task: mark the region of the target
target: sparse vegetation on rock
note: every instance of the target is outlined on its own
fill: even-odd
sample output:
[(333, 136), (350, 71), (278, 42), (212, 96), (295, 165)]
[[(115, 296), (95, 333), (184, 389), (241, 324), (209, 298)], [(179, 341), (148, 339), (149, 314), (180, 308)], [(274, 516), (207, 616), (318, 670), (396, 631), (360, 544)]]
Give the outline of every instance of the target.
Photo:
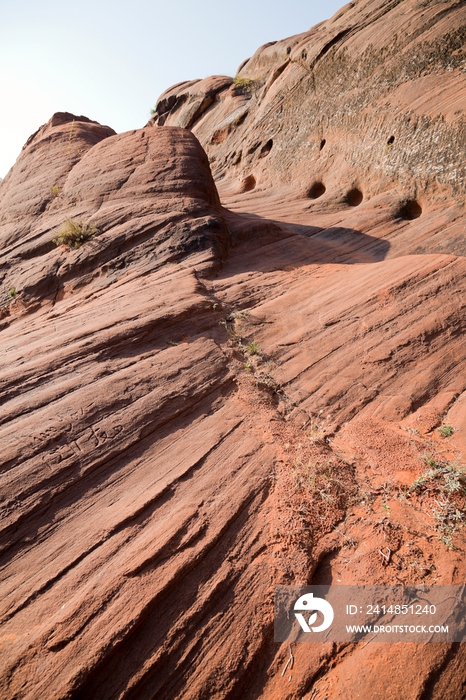
[(75, 248), (78, 248), (85, 243), (93, 238), (99, 232), (95, 225), (87, 223), (81, 220), (67, 219), (61, 227), (53, 241), (57, 246), (64, 245)]
[(438, 428), (438, 431), (441, 437), (449, 437), (454, 433), (454, 429), (453, 426), (444, 424), (446, 425), (444, 425)]
[(252, 79), (236, 76), (233, 81), (233, 84), (236, 90), (240, 91), (240, 92), (248, 94), (252, 92), (256, 85), (256, 81)]
[(435, 522), (435, 529), (438, 534), (439, 540), (450, 549), (456, 549), (452, 537), (466, 525), (466, 472), (464, 468), (450, 463), (438, 463), (431, 459), (429, 469), (416, 479), (410, 488), (411, 492), (423, 497), (423, 508), (428, 507)]
[(255, 341), (250, 341), (252, 342), (248, 342), (246, 347), (249, 354), (252, 355), (257, 355), (260, 353), (260, 349), (259, 344)]

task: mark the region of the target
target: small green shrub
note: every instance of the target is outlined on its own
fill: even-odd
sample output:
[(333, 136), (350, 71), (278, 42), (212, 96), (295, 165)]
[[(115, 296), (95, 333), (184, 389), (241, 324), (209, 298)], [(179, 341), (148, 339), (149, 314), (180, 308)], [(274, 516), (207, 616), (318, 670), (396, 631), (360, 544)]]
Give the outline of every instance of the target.
[(424, 461), (426, 465), (432, 468), (436, 468), (437, 467), (437, 463), (433, 457), (429, 454), (425, 454), (419, 457)]
[(454, 428), (450, 425), (444, 425), (437, 429), (441, 437), (449, 437), (453, 434), (454, 430)]
[(250, 355), (255, 355), (259, 354), (260, 350), (259, 344), (254, 341), (252, 341), (247, 344), (247, 351), (248, 351)]
[(70, 247), (78, 248), (86, 242), (93, 238), (98, 232), (98, 230), (96, 226), (92, 224), (87, 224), (80, 220), (67, 219), (62, 226), (62, 227), (58, 232), (57, 237), (52, 240), (57, 246), (62, 245), (66, 245)]
[(466, 495), (466, 474), (463, 469), (459, 468), (454, 464), (437, 464), (434, 462), (430, 468), (414, 481), (409, 490), (419, 492), (424, 489), (429, 485), (434, 485), (439, 492), (444, 493), (450, 493), (456, 491), (460, 491)]
[(243, 78), (236, 76), (233, 81), (234, 87), (244, 93), (251, 93), (257, 82), (252, 79)]
[(8, 296), (11, 298), (15, 298), (17, 293), (15, 288), (13, 286), (9, 291)]
[(57, 185), (55, 185), (50, 188), (50, 190), (51, 194), (55, 197), (58, 197), (61, 191), (61, 188)]
[(452, 537), (460, 529), (466, 525), (466, 473), (463, 468), (453, 464), (435, 464), (429, 469), (410, 486), (406, 494), (409, 498), (413, 493), (429, 497), (432, 507), (432, 514), (439, 540), (450, 549), (455, 549)]

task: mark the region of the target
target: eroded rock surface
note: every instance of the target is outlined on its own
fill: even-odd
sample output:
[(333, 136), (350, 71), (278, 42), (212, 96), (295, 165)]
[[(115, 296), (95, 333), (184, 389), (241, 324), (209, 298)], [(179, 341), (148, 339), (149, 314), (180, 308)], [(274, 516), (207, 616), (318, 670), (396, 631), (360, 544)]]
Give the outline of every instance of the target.
[[(291, 651), (273, 641), (273, 585), (281, 583), (365, 584), (390, 583), (462, 584), (465, 579), (466, 484), (462, 477), (466, 455), (466, 285), (463, 139), (465, 10), (462, 2), (352, 2), (332, 19), (303, 34), (262, 48), (242, 66), (237, 81), (219, 76), (172, 87), (160, 99), (152, 125), (120, 135), (83, 117), (59, 113), (32, 137), (0, 187), (1, 299), (0, 441), (2, 447), (0, 565), (0, 694), (2, 698), (197, 699), (201, 698), (457, 700), (466, 696), (464, 645), (422, 644), (293, 645), (294, 664), (283, 673)], [(98, 234), (78, 248), (56, 245), (53, 240), (67, 218), (95, 226)], [(448, 489), (444, 474), (453, 474), (461, 488)], [(453, 434), (441, 436), (440, 426), (453, 426)]]
[[(221, 194), (241, 191), (245, 178), (254, 178), (254, 187), (264, 193), (280, 191), (285, 201), (311, 195), (316, 183), (325, 185), (318, 208), (332, 209), (349, 200), (358, 204), (357, 189), (365, 199), (390, 192), (399, 202), (417, 200), (423, 209), (437, 202), (444, 204), (452, 194), (463, 199), (466, 174), (464, 161), (466, 108), (465, 73), (466, 8), (463, 2), (442, 0), (361, 0), (349, 3), (331, 19), (302, 34), (263, 46), (241, 66), (231, 89), (218, 92), (212, 105), (190, 126), (208, 153)], [(180, 107), (161, 120), (156, 112), (150, 123), (180, 124), (186, 89), (179, 88)], [(205, 84), (205, 95), (210, 88), (209, 80), (195, 83), (199, 94)], [(174, 105), (177, 92), (176, 86), (167, 92)], [(159, 105), (167, 101), (163, 95)]]

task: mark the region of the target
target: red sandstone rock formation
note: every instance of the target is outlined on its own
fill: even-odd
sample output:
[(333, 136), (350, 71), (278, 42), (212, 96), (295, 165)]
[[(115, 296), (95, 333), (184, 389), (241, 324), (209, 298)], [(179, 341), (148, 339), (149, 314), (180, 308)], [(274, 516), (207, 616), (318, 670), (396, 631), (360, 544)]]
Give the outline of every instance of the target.
[[(217, 77), (173, 87), (159, 100), (152, 126), (119, 135), (83, 117), (57, 114), (28, 141), (16, 164), (0, 186), (2, 401), (0, 684), (2, 698), (150, 699), (255, 698), (454, 700), (465, 697), (465, 652), (460, 644), (294, 645), (294, 665), (283, 674), (290, 648), (273, 643), (273, 586), (278, 583), (465, 583), (465, 535), (458, 526), (466, 512), (464, 489), (445, 493), (441, 468), (450, 463), (459, 474), (466, 458), (466, 410), (464, 144), (466, 7), (459, 1), (350, 2), (337, 16), (304, 34), (262, 48), (242, 66), (237, 79)], [(71, 218), (96, 227), (97, 234), (77, 249), (53, 243), (64, 221)], [(409, 488), (426, 470), (425, 454), (439, 467), (424, 489)], [(456, 428), (451, 437), (440, 437), (442, 423)]]

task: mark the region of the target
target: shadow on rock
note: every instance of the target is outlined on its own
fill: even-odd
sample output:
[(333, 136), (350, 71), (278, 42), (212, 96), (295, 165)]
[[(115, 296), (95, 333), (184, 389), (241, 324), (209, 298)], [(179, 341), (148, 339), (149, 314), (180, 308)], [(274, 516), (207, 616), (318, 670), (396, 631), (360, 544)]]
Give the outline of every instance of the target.
[(385, 259), (391, 244), (383, 239), (368, 235), (357, 230), (343, 227), (333, 227), (326, 229), (318, 227), (267, 219), (254, 214), (239, 214), (228, 212), (225, 216), (231, 233), (233, 246), (232, 255), (240, 253), (244, 269), (250, 268), (268, 271), (306, 264), (358, 264), (379, 262)]

